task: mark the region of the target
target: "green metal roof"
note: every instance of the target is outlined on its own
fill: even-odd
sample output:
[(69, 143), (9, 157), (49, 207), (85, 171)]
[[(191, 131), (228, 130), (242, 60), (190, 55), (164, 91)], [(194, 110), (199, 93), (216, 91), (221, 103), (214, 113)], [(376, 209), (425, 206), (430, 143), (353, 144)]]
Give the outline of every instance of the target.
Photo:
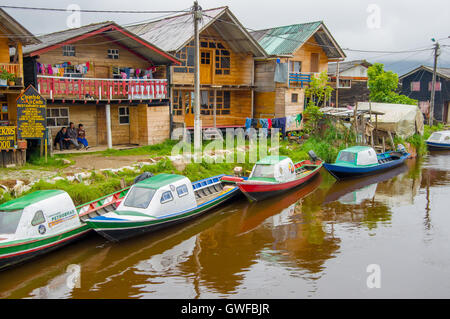
[(59, 190), (41, 190), (34, 192), (13, 200), (7, 202), (0, 205), (0, 211), (10, 211), (21, 210), (30, 205), (35, 203), (49, 198), (66, 192)]
[(283, 160), (290, 158), (286, 156), (268, 156), (266, 157), (261, 159), (257, 162), (255, 163), (258, 164), (267, 165), (271, 165), (276, 164)]
[(366, 146), (355, 146), (342, 150), (343, 151), (353, 153), (358, 153), (362, 151), (370, 150), (373, 148)]
[(270, 55), (275, 55), (292, 54), (305, 42), (309, 39), (322, 24), (322, 21), (317, 21), (315, 22), (297, 24), (256, 31), (251, 33), (252, 35), (266, 51)]
[(158, 189), (162, 187), (185, 178), (184, 176), (175, 174), (170, 174), (162, 173), (149, 178), (148, 178), (135, 184), (137, 186), (147, 188)]

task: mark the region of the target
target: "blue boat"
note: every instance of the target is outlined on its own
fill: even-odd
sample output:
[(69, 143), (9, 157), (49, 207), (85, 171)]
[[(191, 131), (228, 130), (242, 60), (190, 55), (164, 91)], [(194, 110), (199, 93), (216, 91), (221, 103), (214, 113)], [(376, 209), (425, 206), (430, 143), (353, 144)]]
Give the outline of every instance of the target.
[(450, 150), (450, 131), (438, 131), (440, 132), (435, 132), (426, 140), (426, 144), (427, 144), (429, 150)]
[(366, 146), (355, 146), (343, 150), (339, 152), (336, 162), (333, 164), (324, 163), (324, 168), (332, 175), (339, 180), (347, 178), (353, 178), (376, 174), (382, 171), (396, 167), (404, 163), (404, 161), (411, 155), (405, 151), (403, 146), (396, 151), (391, 151), (379, 154), (377, 154), (373, 148)]

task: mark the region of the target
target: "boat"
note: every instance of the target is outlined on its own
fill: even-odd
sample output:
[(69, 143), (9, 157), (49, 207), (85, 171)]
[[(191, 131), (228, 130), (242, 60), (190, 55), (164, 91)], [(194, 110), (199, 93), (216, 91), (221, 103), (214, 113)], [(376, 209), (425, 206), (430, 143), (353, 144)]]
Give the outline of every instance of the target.
[(79, 206), (75, 207), (72, 198), (63, 190), (39, 190), (0, 205), (0, 271), (11, 266), (41, 255), (61, 247), (81, 238), (92, 230), (83, 220), (100, 215), (115, 209), (129, 189), (125, 188), (116, 192)]
[(340, 151), (334, 164), (324, 163), (325, 169), (338, 180), (349, 178), (355, 178), (379, 173), (385, 170), (393, 168), (402, 164), (410, 155), (401, 144), (396, 151), (390, 151), (379, 154), (371, 147), (365, 146), (354, 146)]
[(279, 195), (294, 188), (305, 184), (318, 174), (324, 161), (318, 159), (312, 151), (309, 155), (313, 158), (310, 160), (305, 160), (294, 164), (292, 160), (286, 156), (268, 156), (255, 163), (251, 173), (247, 180), (233, 178), (241, 191), (250, 201), (256, 201)]
[(168, 174), (162, 173), (136, 183), (130, 189), (115, 211), (87, 219), (86, 223), (99, 234), (111, 241), (118, 241), (153, 231), (186, 221), (199, 216), (239, 194), (239, 188), (235, 185), (228, 184), (221, 180), (224, 174), (193, 182), (184, 176), (176, 174)]
[(431, 136), (426, 140), (426, 144), (427, 144), (429, 150), (450, 150), (450, 132), (448, 129), (447, 131), (443, 131), (433, 132)]

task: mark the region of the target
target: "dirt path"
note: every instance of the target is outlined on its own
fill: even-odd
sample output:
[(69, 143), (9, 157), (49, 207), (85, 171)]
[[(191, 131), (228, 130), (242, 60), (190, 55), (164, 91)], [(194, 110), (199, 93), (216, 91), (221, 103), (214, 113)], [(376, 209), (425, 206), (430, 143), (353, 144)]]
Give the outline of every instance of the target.
[(119, 168), (125, 166), (131, 165), (137, 162), (149, 162), (151, 158), (147, 155), (118, 156), (107, 157), (100, 155), (84, 155), (80, 156), (76, 156), (71, 159), (76, 162), (63, 170), (65, 172), (72, 171), (100, 169), (113, 168)]

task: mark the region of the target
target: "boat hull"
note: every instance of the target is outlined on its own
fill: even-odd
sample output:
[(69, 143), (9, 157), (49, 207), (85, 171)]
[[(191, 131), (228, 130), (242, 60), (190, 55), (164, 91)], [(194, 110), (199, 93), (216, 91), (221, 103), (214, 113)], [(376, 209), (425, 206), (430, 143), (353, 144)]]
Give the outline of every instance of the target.
[(427, 146), (429, 150), (450, 150), (450, 144), (444, 143), (438, 143), (426, 141)]
[(86, 225), (77, 228), (54, 236), (36, 240), (25, 241), (15, 244), (0, 246), (0, 270), (6, 269), (12, 266), (45, 254), (51, 251), (58, 249), (79, 239), (90, 232), (92, 230)]
[(337, 179), (340, 180), (344, 179), (357, 178), (365, 176), (373, 175), (402, 165), (409, 155), (409, 154), (403, 156), (396, 160), (372, 166), (364, 167), (351, 167), (332, 164), (324, 163), (324, 168), (332, 175)]
[(294, 188), (304, 185), (308, 182), (318, 174), (323, 164), (320, 164), (309, 174), (301, 178), (291, 181), (283, 183), (253, 183), (250, 181), (240, 183), (236, 183), (241, 191), (249, 200), (254, 201), (258, 201), (262, 200), (282, 194)]
[(86, 223), (98, 233), (110, 241), (121, 241), (133, 237), (152, 232), (194, 219), (202, 215), (225, 202), (235, 196), (239, 194), (239, 190), (237, 186), (235, 188), (191, 210), (181, 213), (177, 215), (165, 218), (146, 221), (131, 221), (105, 218), (104, 220), (88, 220)]

